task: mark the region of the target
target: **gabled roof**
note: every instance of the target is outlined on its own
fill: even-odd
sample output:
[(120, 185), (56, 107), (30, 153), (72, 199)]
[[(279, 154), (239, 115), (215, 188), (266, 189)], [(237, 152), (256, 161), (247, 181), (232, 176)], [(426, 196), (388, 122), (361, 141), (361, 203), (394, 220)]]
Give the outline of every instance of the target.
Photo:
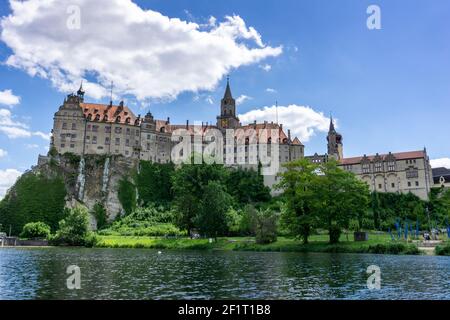
[(294, 145), (303, 145), (299, 139), (297, 138), (299, 137), (295, 137), (292, 143)]
[[(418, 159), (426, 157), (426, 153), (422, 150), (420, 151), (412, 151), (395, 153), (391, 153), (395, 158), (397, 160)], [(361, 163), (362, 159), (363, 161), (364, 156), (357, 157), (345, 158), (340, 160), (340, 163), (344, 165), (357, 164)], [(369, 159), (369, 161), (373, 161), (377, 155), (371, 155), (366, 157)], [(381, 154), (377, 156), (379, 156), (383, 159), (384, 159), (391, 154)]]
[(439, 167), (437, 168), (433, 168), (432, 171), (433, 177), (437, 177), (440, 178), (441, 176), (448, 177), (446, 176), (450, 177), (450, 169), (443, 167)]

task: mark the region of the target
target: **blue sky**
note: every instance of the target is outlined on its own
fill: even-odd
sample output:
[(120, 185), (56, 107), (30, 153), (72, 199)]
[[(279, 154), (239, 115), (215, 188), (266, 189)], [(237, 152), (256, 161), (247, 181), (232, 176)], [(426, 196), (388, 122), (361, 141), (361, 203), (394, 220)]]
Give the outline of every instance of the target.
[[(164, 16), (198, 24), (205, 33), (212, 33), (215, 26), (205, 27), (215, 17), (217, 26), (231, 16), (239, 17), (245, 22), (245, 30), (237, 36), (224, 35), (223, 47), (237, 43), (247, 47), (246, 51), (238, 52), (236, 47), (223, 57), (237, 54), (222, 64), (208, 56), (197, 73), (211, 79), (201, 84), (195, 74), (197, 69), (185, 67), (186, 61), (177, 65), (178, 56), (158, 65), (144, 64), (128, 71), (142, 74), (131, 79), (115, 92), (115, 100), (124, 99), (136, 113), (145, 113), (149, 108), (157, 118), (170, 117), (172, 122), (199, 121), (215, 122), (226, 80), (226, 74), (230, 74), (233, 96), (243, 98), (237, 112), (248, 120), (252, 110), (273, 106), (277, 100), (280, 106), (295, 106), (299, 112), (283, 114), (288, 126), (303, 138), (307, 154), (326, 151), (324, 122), (331, 111), (338, 120), (338, 127), (344, 138), (344, 156), (353, 156), (380, 152), (414, 150), (426, 147), (432, 159), (449, 158), (450, 154), (448, 123), (450, 116), (450, 31), (448, 24), (450, 16), (450, 2), (446, 0), (423, 1), (413, 0), (378, 1), (348, 0), (331, 1), (317, 0), (240, 1), (178, 0), (135, 0), (140, 9), (158, 12)], [(20, 137), (11, 137), (0, 130), (0, 170), (13, 169), (22, 172), (35, 164), (39, 153), (45, 153), (49, 142), (43, 136), (51, 131), (53, 115), (70, 89), (76, 90), (76, 83), (83, 78), (91, 84), (93, 94), (88, 100), (108, 102), (105, 86), (113, 78), (127, 78), (126, 71), (116, 72), (123, 66), (94, 50), (88, 57), (111, 63), (106, 67), (92, 68), (74, 65), (60, 57), (48, 62), (45, 54), (29, 58), (39, 49), (30, 48), (27, 57), (15, 42), (15, 34), (25, 44), (31, 39), (47, 42), (48, 57), (55, 52), (53, 44), (66, 48), (62, 43), (90, 48), (99, 37), (120, 39), (121, 20), (112, 28), (107, 26), (101, 31), (83, 29), (83, 37), (78, 40), (52, 26), (52, 16), (48, 12), (47, 25), (38, 16), (28, 29), (12, 24), (2, 26), (3, 35), (0, 44), (0, 92), (11, 90), (12, 95), (21, 98), (19, 103), (4, 102), (0, 108), (9, 112), (8, 118), (28, 132)], [(126, 57), (133, 54), (133, 43), (142, 44), (144, 49), (152, 47), (158, 40), (153, 37), (151, 28), (126, 29), (122, 49), (120, 41), (114, 45)], [(381, 8), (381, 30), (368, 30), (366, 8), (373, 3)], [(84, 0), (70, 1), (70, 3), (80, 2), (82, 22), (88, 10), (101, 21), (105, 10), (99, 1), (97, 7), (84, 8)], [(168, 94), (151, 93), (161, 76), (161, 82), (178, 85)], [(246, 53), (271, 48), (264, 58), (240, 59)], [(13, 12), (6, 0), (0, 3), (0, 16), (5, 17)], [(31, 73), (30, 61), (46, 70), (46, 76)], [(175, 32), (161, 43), (166, 47), (181, 34)], [(8, 58), (15, 55), (23, 59), (13, 64)], [(63, 79), (54, 76), (52, 70), (63, 71)], [(258, 42), (258, 37), (251, 33), (251, 26), (260, 36), (262, 47)], [(295, 126), (300, 126), (309, 125), (307, 134)], [(309, 106), (315, 112), (307, 114), (302, 106)], [(145, 76), (157, 70), (156, 76)], [(275, 48), (281, 48), (281, 53), (275, 53)], [(98, 70), (108, 70), (103, 75)]]

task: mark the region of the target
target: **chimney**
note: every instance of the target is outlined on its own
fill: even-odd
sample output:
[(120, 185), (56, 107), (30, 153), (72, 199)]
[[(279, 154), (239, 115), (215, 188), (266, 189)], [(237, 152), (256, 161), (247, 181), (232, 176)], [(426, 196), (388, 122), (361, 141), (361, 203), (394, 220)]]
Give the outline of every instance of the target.
[(186, 128), (188, 131), (189, 127), (189, 120), (186, 120)]
[(166, 125), (167, 124), (171, 123), (170, 122), (170, 117), (167, 117)]
[(288, 131), (288, 140), (291, 141), (291, 132), (289, 128)]

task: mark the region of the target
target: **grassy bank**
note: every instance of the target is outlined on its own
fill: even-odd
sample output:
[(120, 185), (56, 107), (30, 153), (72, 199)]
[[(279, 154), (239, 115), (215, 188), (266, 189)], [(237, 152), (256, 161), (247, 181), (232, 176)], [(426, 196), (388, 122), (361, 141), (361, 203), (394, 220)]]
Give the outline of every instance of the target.
[(402, 241), (392, 241), (388, 235), (382, 234), (370, 234), (369, 241), (363, 242), (347, 241), (347, 237), (343, 235), (340, 240), (339, 244), (332, 245), (328, 244), (328, 235), (315, 235), (310, 238), (310, 242), (306, 245), (297, 240), (281, 237), (275, 242), (271, 244), (265, 245), (256, 244), (253, 238), (237, 237), (223, 238), (219, 238), (217, 242), (209, 243), (208, 239), (191, 239), (187, 238), (169, 239), (150, 237), (118, 236), (99, 236), (99, 241), (96, 247), (113, 248), (137, 248), (160, 249), (191, 250), (231, 250), (240, 251), (279, 252), (319, 252), (352, 253), (398, 254), (421, 254), (416, 246)]

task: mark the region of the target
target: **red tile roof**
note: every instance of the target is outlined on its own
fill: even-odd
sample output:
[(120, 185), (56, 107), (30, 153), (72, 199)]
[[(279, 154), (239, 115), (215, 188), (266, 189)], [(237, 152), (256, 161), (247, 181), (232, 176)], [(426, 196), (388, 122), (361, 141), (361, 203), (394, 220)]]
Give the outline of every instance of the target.
[(128, 119), (130, 119), (128, 123), (134, 125), (137, 119), (133, 112), (126, 106), (108, 105), (103, 104), (85, 103), (80, 103), (80, 106), (83, 110), (84, 116), (87, 118), (91, 117), (91, 121), (105, 122), (126, 124)]
[[(392, 153), (393, 156), (398, 160), (417, 159), (426, 157), (426, 153), (422, 150), (420, 151), (412, 151), (406, 152)], [(345, 158), (340, 160), (340, 163), (344, 165), (355, 164), (359, 164), (364, 157), (353, 157), (349, 158)], [(375, 155), (370, 155), (366, 157), (371, 161), (377, 156)], [(379, 156), (384, 159), (389, 154), (380, 154)]]
[(299, 137), (295, 137), (292, 143), (294, 145), (303, 145), (299, 139), (297, 138)]

